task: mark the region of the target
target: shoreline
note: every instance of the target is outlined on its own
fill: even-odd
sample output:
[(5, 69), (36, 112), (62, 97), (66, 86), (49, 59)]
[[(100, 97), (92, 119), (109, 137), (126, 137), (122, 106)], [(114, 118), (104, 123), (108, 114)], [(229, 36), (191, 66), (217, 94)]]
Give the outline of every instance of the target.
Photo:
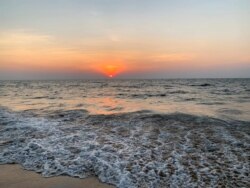
[(69, 188), (67, 187), (74, 188), (115, 188), (115, 186), (114, 186), (100, 182), (98, 178), (96, 177), (89, 177), (84, 179), (76, 178), (68, 176), (59, 176), (46, 178), (41, 176), (41, 174), (23, 169), (21, 165), (15, 164), (2, 164), (4, 165), (0, 165), (0, 187), (9, 188), (34, 188), (32, 187), (41, 188)]

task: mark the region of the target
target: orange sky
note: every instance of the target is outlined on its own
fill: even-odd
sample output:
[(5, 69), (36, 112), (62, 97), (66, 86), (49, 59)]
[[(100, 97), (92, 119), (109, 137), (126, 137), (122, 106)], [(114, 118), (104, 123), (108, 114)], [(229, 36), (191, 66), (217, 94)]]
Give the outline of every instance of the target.
[[(94, 45), (90, 41), (88, 45), (92, 47), (88, 50), (82, 50), (86, 44), (78, 44), (79, 49), (72, 49), (66, 45), (60, 43), (55, 37), (43, 35), (34, 34), (30, 32), (24, 32), (16, 33), (8, 32), (0, 36), (0, 42), (2, 49), (0, 52), (0, 69), (17, 70), (50, 70), (59, 71), (72, 70), (98, 72), (102, 74), (115, 76), (125, 71), (140, 72), (154, 70), (160, 70), (197, 69), (222, 68), (225, 66), (240, 66), (249, 65), (249, 53), (246, 52), (248, 47), (241, 44), (237, 41), (227, 42), (219, 45), (210, 41), (204, 41), (191, 44), (188, 42), (172, 41), (170, 47), (166, 43), (158, 41), (150, 42), (145, 41), (139, 45), (138, 49), (134, 49), (132, 44), (125, 42), (119, 44), (115, 44), (117, 49), (110, 50), (105, 48), (102, 50), (96, 49)], [(169, 51), (173, 46), (179, 49), (174, 52)], [(107, 43), (102, 46), (110, 46), (114, 44)]]
[[(250, 34), (249, 19), (245, 7), (250, 5), (245, 1), (239, 1), (237, 5), (234, 1), (224, 1), (220, 2), (214, 1), (205, 5), (201, 3), (187, 4), (185, 8), (181, 4), (175, 3), (171, 4), (172, 9), (168, 7), (168, 1), (138, 3), (138, 7), (145, 4), (145, 8), (134, 9), (132, 5), (128, 2), (121, 5), (114, 1), (112, 5), (116, 7), (117, 11), (109, 11), (109, 5), (100, 3), (72, 4), (69, 9), (67, 3), (58, 6), (48, 1), (40, 2), (40, 7), (47, 8), (45, 12), (36, 11), (36, 5), (31, 1), (26, 0), (29, 6), (18, 6), (18, 2), (10, 4), (5, 0), (1, 2), (6, 8), (2, 10), (5, 19), (0, 18), (3, 24), (0, 30), (0, 71), (38, 71), (63, 72), (67, 71), (94, 72), (102, 75), (118, 77), (122, 74), (150, 72), (161, 73), (161, 77), (167, 76), (162, 72), (178, 72), (197, 70), (205, 70), (212, 71), (217, 69), (222, 71), (226, 68), (243, 70), (250, 67)], [(21, 16), (19, 12), (27, 12)], [(87, 10), (82, 12), (79, 7)], [(220, 7), (225, 7), (221, 11)], [(53, 16), (57, 18), (53, 21)]]

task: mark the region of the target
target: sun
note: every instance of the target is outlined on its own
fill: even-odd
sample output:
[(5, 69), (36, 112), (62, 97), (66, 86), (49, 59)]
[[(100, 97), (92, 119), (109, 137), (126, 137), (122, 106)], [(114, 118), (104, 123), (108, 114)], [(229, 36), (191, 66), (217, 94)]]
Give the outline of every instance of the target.
[(96, 65), (92, 68), (94, 69), (98, 72), (99, 72), (103, 75), (108, 78), (114, 78), (116, 77), (121, 73), (125, 71), (125, 66), (124, 64), (120, 62), (116, 62), (108, 63), (102, 62), (104, 63), (100, 63), (94, 64)]
[(105, 75), (106, 75), (110, 78), (112, 78), (116, 75), (117, 75), (120, 70), (118, 69), (120, 69), (118, 65), (115, 65), (111, 64), (113, 65), (108, 64), (108, 65), (103, 66), (103, 68), (102, 68)]

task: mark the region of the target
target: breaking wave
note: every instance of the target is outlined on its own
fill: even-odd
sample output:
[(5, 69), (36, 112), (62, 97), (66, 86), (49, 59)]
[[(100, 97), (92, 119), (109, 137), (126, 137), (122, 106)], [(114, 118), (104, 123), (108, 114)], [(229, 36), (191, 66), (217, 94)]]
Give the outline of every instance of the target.
[(197, 116), (179, 113), (167, 114), (157, 114), (150, 111), (140, 111), (120, 114), (102, 115), (93, 115), (84, 110), (52, 111), (40, 114), (32, 111), (13, 112), (6, 108), (0, 108), (0, 164), (15, 163), (21, 164), (25, 169), (37, 171), (46, 177), (61, 175), (67, 175), (82, 178), (95, 175), (103, 182), (109, 183), (121, 188), (130, 187), (214, 187), (222, 185), (229, 187), (249, 187), (249, 169), (250, 123), (241, 121), (226, 121), (204, 116)]

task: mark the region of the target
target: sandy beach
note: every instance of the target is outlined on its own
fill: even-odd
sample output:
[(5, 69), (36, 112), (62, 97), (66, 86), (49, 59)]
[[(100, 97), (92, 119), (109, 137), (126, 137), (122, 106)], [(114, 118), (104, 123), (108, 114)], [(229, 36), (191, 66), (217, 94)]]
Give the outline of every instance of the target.
[(84, 179), (74, 178), (66, 176), (62, 176), (47, 178), (42, 177), (41, 175), (32, 171), (28, 171), (23, 169), (20, 165), (0, 165), (0, 188), (55, 188), (110, 188), (115, 187), (110, 185), (102, 183), (95, 177), (92, 177)]

